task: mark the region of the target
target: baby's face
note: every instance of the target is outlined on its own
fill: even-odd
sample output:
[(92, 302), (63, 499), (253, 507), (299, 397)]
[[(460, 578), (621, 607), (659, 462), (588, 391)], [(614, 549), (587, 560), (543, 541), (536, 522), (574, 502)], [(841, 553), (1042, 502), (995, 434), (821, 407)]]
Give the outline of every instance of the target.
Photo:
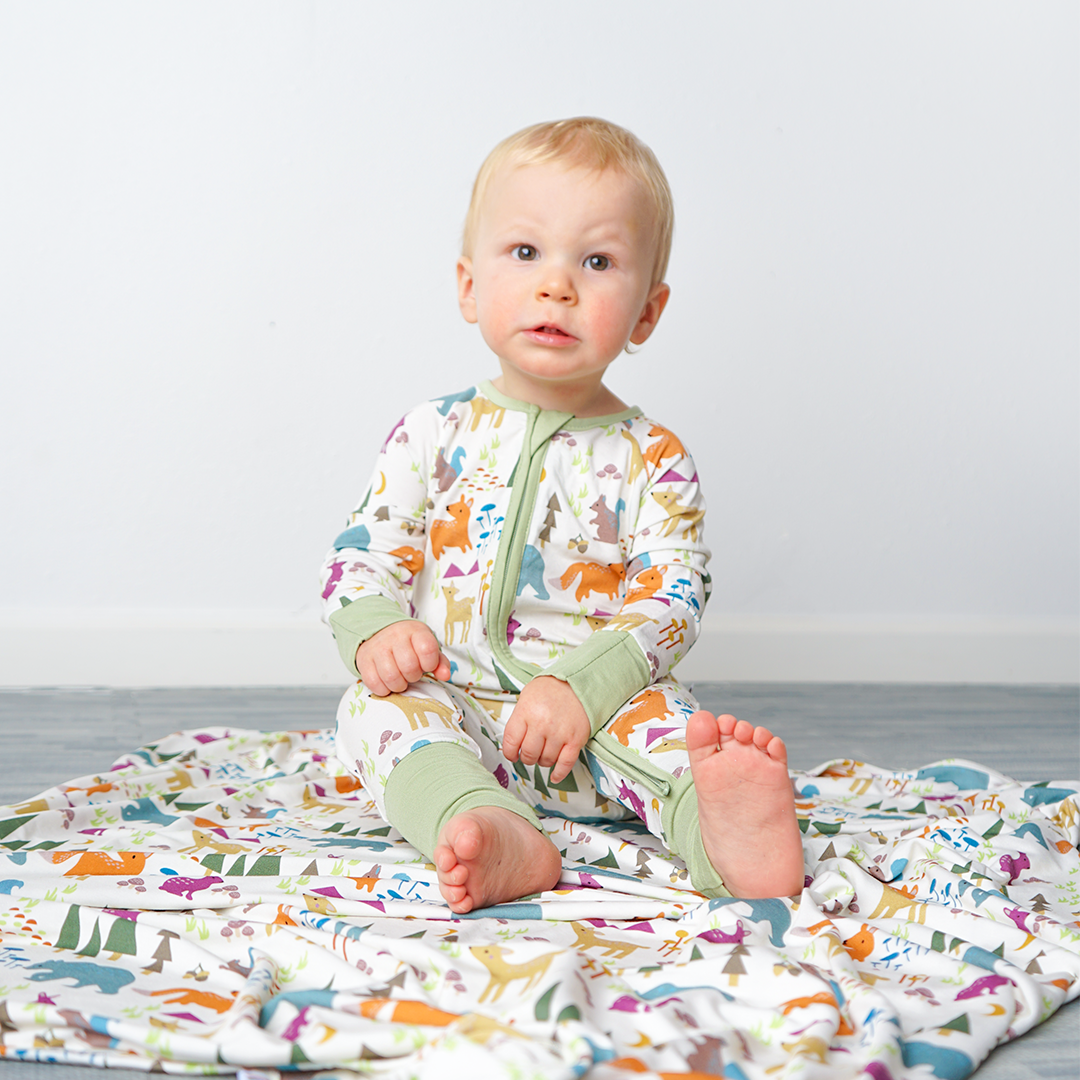
[(631, 342), (639, 344), (649, 336), (667, 299), (667, 285), (652, 283), (656, 241), (647, 202), (637, 183), (613, 168), (602, 172), (550, 164), (506, 168), (494, 177), (482, 208), (471, 258), (463, 257), (458, 264), (459, 298), (465, 319), (478, 323), (484, 340), (502, 361), (505, 392), (531, 401), (525, 390), (542, 383), (547, 394), (563, 385), (577, 390), (593, 381), (598, 385), (605, 368)]

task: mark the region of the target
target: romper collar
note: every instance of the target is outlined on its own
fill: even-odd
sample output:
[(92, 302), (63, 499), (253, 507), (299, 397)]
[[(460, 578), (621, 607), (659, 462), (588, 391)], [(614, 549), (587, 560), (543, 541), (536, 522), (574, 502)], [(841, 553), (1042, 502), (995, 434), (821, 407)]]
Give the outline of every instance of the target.
[[(616, 413), (601, 416), (575, 417), (571, 414), (561, 413), (556, 414), (567, 419), (558, 426), (566, 430), (587, 430), (591, 428), (608, 426), (641, 415), (641, 408), (633, 406)], [(479, 385), (480, 391), (491, 400), (502, 407), (514, 411), (536, 414), (554, 411), (542, 409), (537, 405), (511, 398), (497, 390), (490, 380), (484, 380)]]

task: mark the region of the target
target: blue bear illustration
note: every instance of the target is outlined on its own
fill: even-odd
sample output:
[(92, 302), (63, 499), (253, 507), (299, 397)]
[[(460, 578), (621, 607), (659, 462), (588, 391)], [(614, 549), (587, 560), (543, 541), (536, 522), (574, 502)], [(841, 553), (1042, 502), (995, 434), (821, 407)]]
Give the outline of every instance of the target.
[(28, 970), (37, 972), (28, 976), (30, 980), (39, 982), (70, 978), (75, 980), (74, 988), (95, 985), (105, 994), (116, 994), (120, 988), (134, 981), (134, 974), (121, 968), (108, 967), (88, 962), (50, 960), (29, 966)]
[(989, 775), (985, 772), (960, 766), (946, 765), (933, 765), (918, 770), (916, 780), (932, 780), (942, 783), (953, 783), (958, 790), (985, 790), (989, 782)]
[(924, 1042), (905, 1041), (899, 1040), (904, 1064), (909, 1067), (917, 1065), (927, 1065), (935, 1077), (945, 1080), (963, 1080), (972, 1072), (973, 1062), (966, 1054), (954, 1049)]
[(152, 799), (145, 797), (139, 799), (132, 805), (125, 805), (121, 807), (121, 817), (126, 822), (139, 822), (157, 825), (166, 826), (177, 820), (177, 816), (166, 814), (156, 807)]
[(1077, 794), (1074, 790), (1069, 789), (1034, 786), (1025, 790), (1022, 797), (1024, 802), (1033, 807), (1041, 806), (1050, 803), (1057, 802)]
[(517, 586), (516, 595), (520, 596), (526, 585), (531, 586), (540, 600), (549, 600), (549, 594), (543, 581), (544, 561), (542, 554), (532, 545), (527, 544), (524, 549)]
[(743, 899), (726, 897), (709, 900), (709, 911), (734, 904), (745, 904), (751, 907), (750, 921), (768, 923), (771, 931), (770, 942), (779, 949), (784, 943), (784, 935), (791, 926), (791, 912), (781, 900), (769, 898), (763, 899)]
[(340, 550), (344, 548), (353, 548), (367, 551), (370, 544), (370, 533), (366, 525), (358, 525), (345, 530), (336, 538), (333, 545), (335, 549)]
[(463, 403), (472, 399), (476, 393), (476, 388), (472, 387), (467, 390), (459, 393), (451, 394), (440, 398), (430, 399), (434, 402), (439, 402), (438, 411), (443, 417), (447, 416), (452, 405), (459, 402)]

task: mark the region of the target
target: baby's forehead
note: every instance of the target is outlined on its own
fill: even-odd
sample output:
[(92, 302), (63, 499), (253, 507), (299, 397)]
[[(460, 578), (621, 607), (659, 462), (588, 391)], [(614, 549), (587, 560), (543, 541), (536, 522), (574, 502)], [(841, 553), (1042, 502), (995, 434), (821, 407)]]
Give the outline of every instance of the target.
[(644, 182), (616, 164), (602, 166), (570, 159), (555, 159), (536, 161), (510, 159), (500, 164), (492, 173), (488, 185), (488, 193), (507, 184), (515, 178), (535, 176), (542, 179), (545, 175), (558, 178), (570, 185), (577, 185), (583, 188), (594, 188), (597, 184), (610, 183), (627, 185), (645, 196), (647, 192)]
[(481, 218), (497, 211), (500, 217), (528, 216), (537, 211), (552, 213), (564, 210), (568, 216), (578, 217), (585, 206), (597, 206), (610, 221), (625, 219), (639, 226), (655, 221), (655, 213), (647, 186), (638, 178), (615, 165), (602, 168), (570, 161), (518, 162), (503, 163), (492, 175), (479, 207)]

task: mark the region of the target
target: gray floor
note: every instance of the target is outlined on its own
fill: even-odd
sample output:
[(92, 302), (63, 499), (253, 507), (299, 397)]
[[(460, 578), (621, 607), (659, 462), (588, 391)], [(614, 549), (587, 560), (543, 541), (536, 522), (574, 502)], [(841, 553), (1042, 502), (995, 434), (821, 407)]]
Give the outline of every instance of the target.
[[(1075, 780), (1080, 778), (1080, 687), (1041, 687), (700, 683), (694, 689), (703, 706), (769, 726), (787, 742), (791, 767), (804, 770), (834, 757), (851, 757), (887, 768), (911, 768), (946, 757), (965, 757), (1022, 780)], [(0, 690), (0, 804), (21, 801), (62, 780), (107, 769), (120, 754), (177, 729), (222, 725), (268, 729), (331, 726), (340, 688), (289, 688), (285, 689)], [(1027, 1036), (998, 1049), (977, 1073), (978, 1080), (1074, 1080), (1080, 1077), (1080, 1001), (1075, 1001)], [(63, 1065), (0, 1062), (0, 1080), (83, 1080), (100, 1075), (99, 1070)]]

